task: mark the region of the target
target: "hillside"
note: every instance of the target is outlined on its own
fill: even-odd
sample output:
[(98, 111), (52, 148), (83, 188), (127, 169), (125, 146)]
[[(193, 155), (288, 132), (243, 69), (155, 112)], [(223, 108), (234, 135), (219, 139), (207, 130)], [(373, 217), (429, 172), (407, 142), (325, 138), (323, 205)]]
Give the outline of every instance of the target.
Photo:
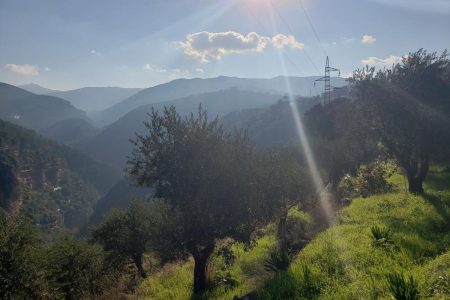
[(0, 119), (28, 128), (35, 130), (39, 130), (48, 127), (57, 122), (62, 120), (76, 118), (88, 120), (85, 113), (71, 105), (68, 101), (53, 96), (41, 95), (37, 95), (11, 85), (4, 83), (0, 83)]
[[(101, 125), (105, 125), (113, 122), (139, 106), (169, 101), (188, 96), (197, 94), (214, 92), (235, 87), (245, 90), (264, 92), (278, 93), (283, 95), (289, 93), (302, 96), (314, 96), (320, 94), (322, 90), (319, 86), (314, 87), (314, 80), (319, 77), (283, 77), (281, 76), (269, 79), (259, 79), (243, 78), (220, 76), (221, 77), (202, 79), (197, 78), (191, 79), (179, 79), (166, 83), (145, 89), (104, 111), (96, 117), (96, 121)], [(341, 78), (332, 78), (332, 82), (333, 86), (340, 87), (346, 85), (345, 79)]]
[(66, 146), (58, 146), (53, 142), (38, 135), (34, 132), (0, 120), (0, 163), (2, 182), (0, 197), (1, 208), (7, 211), (18, 213), (29, 217), (45, 232), (51, 232), (60, 228), (64, 225), (75, 230), (83, 225), (92, 212), (95, 204), (115, 183), (118, 179), (118, 175), (107, 167), (96, 162), (84, 155)]
[(122, 179), (111, 188), (106, 195), (103, 196), (97, 203), (87, 225), (90, 226), (99, 224), (106, 214), (113, 209), (120, 209), (124, 210), (128, 208), (129, 202), (130, 199), (137, 198), (146, 199), (149, 194), (150, 194), (151, 190), (147, 188), (142, 188), (133, 186), (128, 180)]
[(78, 147), (86, 141), (89, 140), (101, 130), (96, 128), (88, 121), (84, 119), (67, 119), (55, 123), (48, 127), (41, 130), (40, 133), (46, 137), (51, 139), (61, 144), (72, 146), (76, 148)]
[[(364, 198), (354, 199), (350, 205), (339, 212), (336, 224), (313, 239), (298, 255), (288, 270), (275, 276), (264, 271), (264, 262), (275, 245), (272, 231), (258, 240), (254, 248), (247, 252), (239, 245), (232, 248), (237, 260), (227, 269), (239, 283), (237, 287), (219, 287), (207, 293), (205, 299), (232, 299), (233, 296), (251, 293), (253, 299), (390, 299), (385, 275), (396, 271), (413, 276), (417, 283), (422, 296), (437, 299), (445, 299), (450, 297), (450, 289), (448, 285), (450, 270), (450, 253), (448, 247), (450, 243), (450, 173), (448, 169), (434, 167), (426, 182), (427, 193), (423, 196), (413, 196), (405, 192), (403, 176), (395, 175), (390, 179), (396, 184), (396, 192)], [(151, 275), (141, 284), (136, 293), (137, 299), (192, 299), (191, 293), (193, 261), (173, 264)], [(375, 225), (390, 229), (392, 244), (381, 246), (374, 244), (370, 228)], [(211, 266), (212, 270), (221, 265), (220, 260), (215, 260)], [(310, 272), (305, 273), (305, 265)]]
[(125, 166), (126, 156), (131, 153), (131, 144), (127, 141), (134, 136), (135, 132), (141, 133), (144, 128), (143, 123), (148, 118), (147, 113), (151, 112), (152, 107), (158, 110), (162, 110), (164, 106), (174, 105), (178, 112), (183, 116), (197, 112), (199, 104), (202, 104), (203, 109), (206, 109), (211, 119), (218, 115), (222, 116), (228, 113), (245, 109), (250, 108), (267, 106), (277, 102), (283, 96), (275, 93), (267, 93), (243, 90), (235, 88), (231, 88), (225, 90), (189, 96), (175, 100), (150, 105), (142, 106), (130, 112), (112, 124), (108, 126), (91, 140), (87, 145), (81, 149), (96, 159), (112, 166), (118, 169), (123, 169)]

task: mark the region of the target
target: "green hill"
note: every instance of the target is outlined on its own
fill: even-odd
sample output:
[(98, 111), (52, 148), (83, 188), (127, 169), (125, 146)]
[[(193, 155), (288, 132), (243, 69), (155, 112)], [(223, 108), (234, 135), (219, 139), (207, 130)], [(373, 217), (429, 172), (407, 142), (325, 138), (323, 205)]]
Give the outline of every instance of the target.
[(98, 199), (108, 191), (118, 179), (118, 175), (107, 167), (96, 162), (84, 155), (66, 146), (60, 146), (53, 142), (44, 138), (32, 131), (0, 120), (0, 180), (2, 184), (0, 190), (0, 208), (13, 213), (19, 213), (29, 217), (46, 232), (50, 232), (60, 228), (64, 225), (75, 230), (83, 225), (92, 212), (94, 206)]
[[(430, 173), (426, 182), (426, 194), (422, 196), (414, 196), (405, 192), (404, 179), (399, 175), (394, 175), (391, 179), (396, 185), (396, 191), (392, 193), (356, 199), (338, 213), (336, 224), (313, 239), (297, 256), (288, 271), (273, 276), (264, 271), (263, 264), (269, 252), (275, 245), (273, 235), (269, 233), (258, 240), (256, 246), (248, 252), (240, 246), (234, 246), (235, 262), (228, 270), (239, 282), (239, 286), (226, 289), (222, 287), (213, 290), (205, 297), (209, 299), (231, 299), (235, 295), (251, 293), (252, 299), (390, 299), (386, 275), (395, 272), (404, 273), (405, 277), (411, 275), (417, 283), (421, 296), (437, 299), (448, 299), (450, 292), (449, 280), (450, 276), (450, 173), (448, 169), (434, 167)], [(191, 299), (192, 271), (193, 263), (189, 260), (187, 263), (170, 265), (151, 275), (137, 290), (137, 299)], [(372, 226), (390, 229), (392, 242), (379, 244), (375, 243), (371, 231)], [(216, 271), (220, 263), (215, 259), (211, 268)], [(305, 279), (305, 265), (308, 270)]]
[(9, 84), (0, 82), (0, 119), (34, 130), (38, 130), (46, 128), (59, 121), (77, 118), (89, 120), (85, 112), (75, 108), (68, 101), (53, 96), (41, 95), (37, 95)]

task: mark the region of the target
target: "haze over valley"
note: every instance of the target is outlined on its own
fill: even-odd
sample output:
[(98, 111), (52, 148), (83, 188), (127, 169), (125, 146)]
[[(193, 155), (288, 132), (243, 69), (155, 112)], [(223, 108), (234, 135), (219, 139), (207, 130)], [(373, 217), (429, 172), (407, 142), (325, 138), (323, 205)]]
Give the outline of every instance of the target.
[(0, 299), (221, 299), (225, 300), (316, 299), (450, 299), (450, 54), (450, 5), (447, 1), (355, 0), (206, 0), (105, 1), (0, 0)]

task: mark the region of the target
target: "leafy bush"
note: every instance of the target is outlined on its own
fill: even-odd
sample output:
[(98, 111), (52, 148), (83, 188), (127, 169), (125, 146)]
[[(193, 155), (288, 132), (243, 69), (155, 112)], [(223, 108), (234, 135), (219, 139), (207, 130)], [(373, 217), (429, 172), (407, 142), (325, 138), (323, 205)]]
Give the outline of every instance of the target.
[(386, 276), (387, 278), (388, 286), (389, 290), (394, 298), (394, 299), (399, 300), (412, 300), (419, 299), (419, 291), (417, 285), (412, 276), (409, 276), (408, 280), (406, 280), (403, 274), (395, 273), (391, 273)]
[(64, 236), (59, 238), (49, 246), (45, 264), (46, 275), (51, 287), (51, 293), (59, 298), (72, 299), (78, 299), (90, 296), (99, 295), (109, 284), (112, 277), (112, 271), (106, 262), (106, 255), (99, 244), (91, 244), (83, 240), (75, 238), (71, 236)]
[(287, 219), (286, 224), (286, 232), (287, 248), (291, 251), (296, 251), (303, 248), (311, 239), (312, 233), (313, 228), (312, 219), (309, 214), (305, 212), (300, 210), (296, 207), (289, 210)]
[(39, 276), (39, 270), (38, 261), (39, 261), (37, 245), (38, 245), (38, 232), (27, 220), (21, 217), (4, 215), (0, 210), (0, 299), (29, 299), (38, 298), (43, 286)]
[(386, 162), (381, 160), (377, 160), (368, 165), (361, 165), (355, 177), (348, 174), (340, 181), (338, 188), (340, 195), (345, 199), (350, 199), (358, 197), (367, 197), (371, 195), (380, 194), (390, 192), (393, 190), (393, 183), (388, 182), (388, 178), (394, 173), (395, 169), (394, 165), (390, 162)]
[(279, 273), (279, 272), (287, 270), (291, 262), (291, 255), (288, 253), (283, 251), (281, 252), (275, 251), (271, 253), (269, 258), (265, 261), (264, 266), (266, 271), (270, 272)]

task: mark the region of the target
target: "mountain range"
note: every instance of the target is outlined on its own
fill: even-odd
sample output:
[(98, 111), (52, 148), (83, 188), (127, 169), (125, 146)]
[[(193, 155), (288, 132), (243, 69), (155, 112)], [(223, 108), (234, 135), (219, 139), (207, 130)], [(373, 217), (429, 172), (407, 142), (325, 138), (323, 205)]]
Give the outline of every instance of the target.
[(32, 84), (21, 85), (19, 87), (35, 94), (44, 95), (49, 95), (64, 99), (70, 102), (74, 106), (87, 112), (90, 114), (103, 110), (113, 105), (118, 103), (143, 89), (139, 88), (104, 87), (86, 87), (65, 91), (61, 91), (49, 89), (36, 84), (30, 83)]
[[(60, 169), (64, 170), (70, 184), (65, 186), (66, 191), (79, 185), (81, 193), (86, 195), (87, 203), (76, 197), (75, 207), (86, 206), (88, 210), (82, 210), (66, 220), (68, 226), (85, 229), (88, 224), (94, 224), (112, 208), (125, 208), (131, 196), (144, 197), (150, 191), (134, 188), (123, 176), (127, 156), (131, 153), (132, 145), (129, 141), (136, 133), (143, 134), (145, 128), (143, 124), (152, 110), (162, 111), (165, 106), (174, 106), (183, 117), (198, 111), (200, 105), (207, 111), (210, 119), (218, 117), (226, 130), (246, 128), (258, 147), (269, 147), (292, 142), (296, 137), (295, 124), (289, 102), (285, 99), (286, 95), (296, 98), (299, 111), (303, 113), (321, 101), (319, 86), (314, 87), (314, 81), (318, 77), (277, 77), (270, 79), (256, 79), (228, 77), (223, 76), (209, 79), (180, 79), (145, 89), (99, 88), (83, 88), (67, 91), (58, 91), (45, 88), (35, 84), (26, 85), (21, 88), (0, 82), (0, 119), (28, 128), (60, 144), (67, 145), (74, 157), (80, 157), (80, 164), (76, 170), (64, 168), (68, 163), (60, 164)], [(108, 172), (124, 178), (115, 185), (118, 179), (110, 179), (106, 190), (95, 188), (84, 188), (96, 184), (96, 173), (90, 171), (91, 167), (102, 168)], [(55, 221), (58, 214), (55, 210), (58, 204), (52, 203), (53, 210), (49, 212), (37, 210), (38, 218), (50, 214)], [(333, 86), (346, 87), (346, 81), (341, 78), (332, 78)], [(348, 94), (348, 90), (344, 88), (336, 91), (336, 96)], [(92, 164), (83, 158), (85, 154), (90, 157)], [(7, 122), (0, 123), (0, 127), (8, 127)], [(34, 133), (35, 138), (43, 139)], [(103, 174), (100, 178), (109, 178)], [(44, 191), (51, 199), (52, 195)], [(55, 144), (51, 147), (62, 147)], [(29, 207), (34, 207), (32, 201)], [(42, 195), (40, 190), (37, 195)]]

